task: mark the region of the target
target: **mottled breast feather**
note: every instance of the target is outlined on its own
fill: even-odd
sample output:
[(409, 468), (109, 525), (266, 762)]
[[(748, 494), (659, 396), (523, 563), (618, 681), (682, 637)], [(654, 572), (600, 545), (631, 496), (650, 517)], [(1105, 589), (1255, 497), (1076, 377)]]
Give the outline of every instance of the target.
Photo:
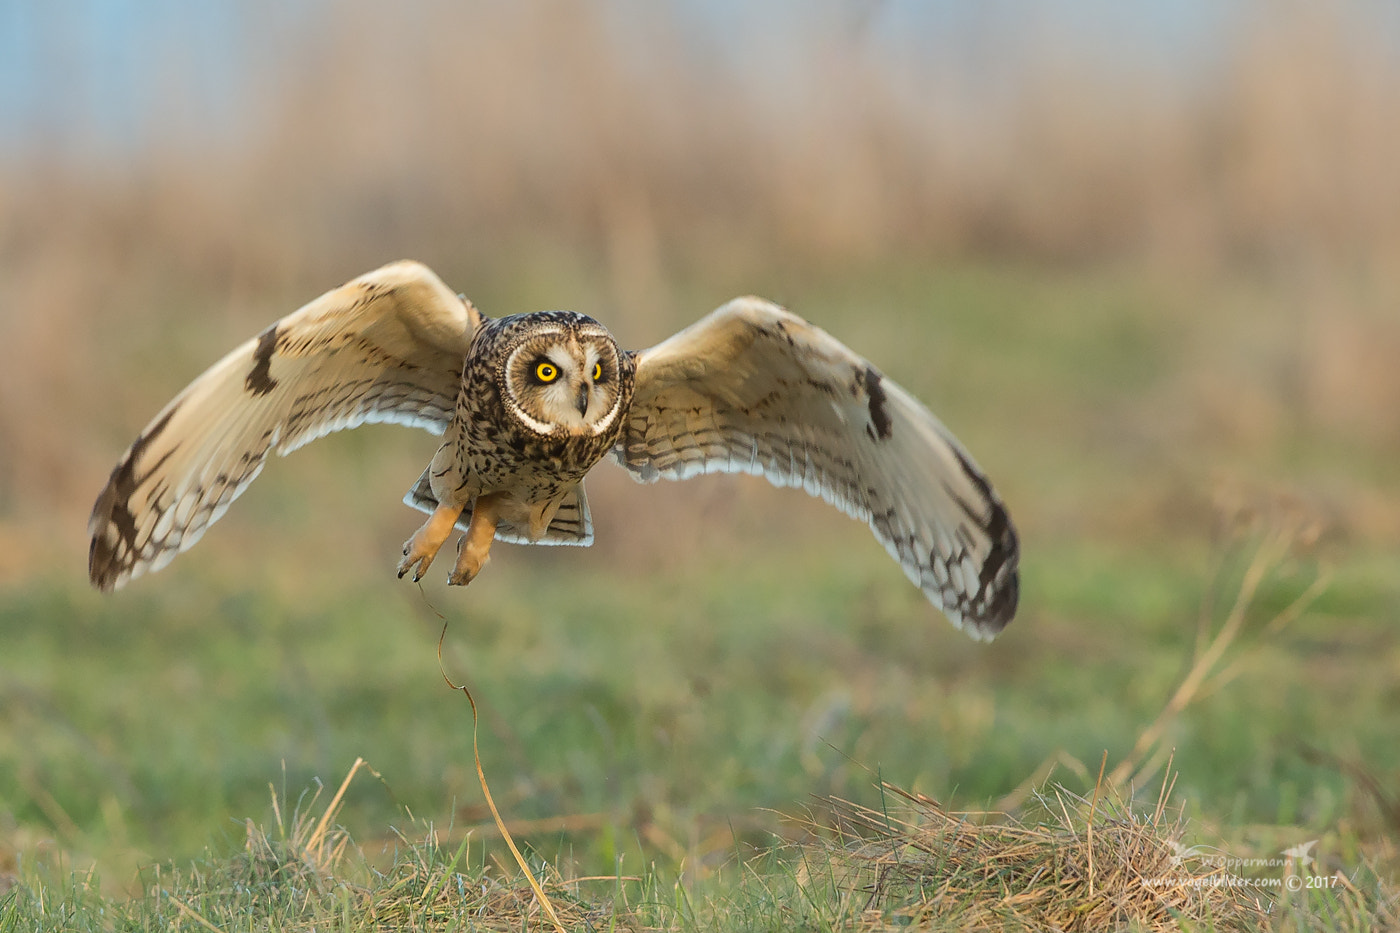
[(926, 407), (825, 331), (764, 300), (748, 297), (735, 300), (661, 344), (638, 353), (634, 400), (614, 455), (640, 482), (685, 478), (704, 473), (738, 472), (762, 475), (777, 486), (798, 486), (866, 523), (915, 584), (958, 626), (977, 638), (991, 638), (1013, 618), (1018, 600), (1018, 539), (1004, 505), (970, 455)]

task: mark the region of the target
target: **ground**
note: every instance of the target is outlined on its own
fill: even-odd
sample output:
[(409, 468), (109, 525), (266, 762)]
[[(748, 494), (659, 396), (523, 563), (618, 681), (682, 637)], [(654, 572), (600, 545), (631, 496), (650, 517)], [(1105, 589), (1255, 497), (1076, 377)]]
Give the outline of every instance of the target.
[[(88, 590), (76, 533), (39, 552), (11, 549), (0, 597), (0, 871), (14, 892), (36, 892), (95, 866), (95, 898), (151, 890), (154, 865), (182, 877), (245, 852), (258, 832), (277, 840), (273, 797), (289, 812), (366, 760), (334, 815), (371, 867), (421, 856), (445, 878), (464, 839), (473, 871), (514, 871), (485, 808), (472, 761), (470, 706), (443, 683), (434, 649), (445, 619), (444, 667), (481, 705), (481, 762), (501, 810), (531, 854), (567, 876), (638, 875), (654, 896), (707, 898), (691, 915), (760, 897), (740, 865), (800, 900), (790, 844), (816, 839), (800, 818), (829, 826), (832, 796), (880, 811), (889, 785), (954, 809), (1031, 815), (1037, 791), (1093, 796), (1104, 757), (1130, 812), (1152, 812), (1170, 759), (1172, 812), (1185, 818), (1184, 843), (1257, 858), (1315, 839), (1319, 873), (1395, 880), (1400, 736), (1396, 437), (1346, 419), (1347, 400), (1367, 394), (1365, 367), (1338, 376), (1323, 347), (1279, 324), (1271, 287), (1245, 279), (1197, 284), (1120, 270), (882, 267), (732, 288), (768, 292), (845, 340), (935, 409), (998, 485), (1023, 536), (1022, 611), (993, 645), (970, 642), (923, 600), (865, 529), (820, 503), (743, 476), (639, 487), (607, 463), (588, 482), (598, 541), (591, 550), (494, 547), (490, 564), (467, 590), (449, 590), (435, 568), (421, 588), (393, 577), (400, 546), (419, 518), (397, 502), (433, 451), (432, 437), (386, 426), (335, 436), (275, 464), (194, 551), (112, 597)], [(1271, 534), (1278, 543), (1219, 657), (1177, 709), (1170, 703), (1223, 626)], [(139, 377), (150, 414), (207, 360), (189, 358)], [(686, 323), (681, 315), (618, 323), (622, 343), (646, 345)], [(113, 431), (112, 462), (142, 421), (134, 413)], [(29, 916), (31, 901), (0, 895), (0, 919)], [(682, 295), (692, 319), (730, 295)], [(1365, 333), (1373, 319), (1361, 300), (1343, 324)], [(610, 892), (583, 889), (580, 899), (612, 903)]]

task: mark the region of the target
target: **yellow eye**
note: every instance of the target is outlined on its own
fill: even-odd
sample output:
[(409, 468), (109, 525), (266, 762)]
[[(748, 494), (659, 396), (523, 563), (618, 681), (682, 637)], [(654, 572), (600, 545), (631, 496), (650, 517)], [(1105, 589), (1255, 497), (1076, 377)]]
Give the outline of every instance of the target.
[(594, 364), (595, 366), (593, 372), (593, 381), (596, 382), (602, 379), (603, 373), (603, 368), (600, 362)]
[(558, 377), (558, 371), (556, 367), (550, 363), (546, 362), (542, 362), (537, 365), (535, 372), (538, 379), (542, 382), (549, 383)]

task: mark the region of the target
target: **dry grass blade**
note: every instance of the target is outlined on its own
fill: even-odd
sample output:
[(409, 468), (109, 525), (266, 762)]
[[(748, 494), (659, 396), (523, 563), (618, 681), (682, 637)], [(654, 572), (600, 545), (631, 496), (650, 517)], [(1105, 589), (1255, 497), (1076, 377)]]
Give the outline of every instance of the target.
[[(1296, 553), (1314, 543), (1318, 534), (1317, 520), (1307, 514), (1275, 504), (1259, 516), (1264, 527), (1238, 586), (1232, 606), (1219, 627), (1210, 635), (1209, 617), (1212, 600), (1209, 593), (1203, 611), (1195, 656), (1188, 671), (1157, 717), (1139, 734), (1132, 750), (1107, 776), (1108, 786), (1138, 785), (1150, 779), (1170, 756), (1170, 749), (1162, 746), (1163, 738), (1184, 710), (1196, 699), (1222, 687), (1239, 672), (1241, 657), (1222, 667), (1230, 648), (1235, 645), (1264, 583), (1287, 566)], [(1294, 621), (1326, 590), (1331, 581), (1331, 569), (1322, 565), (1309, 585), (1263, 627), (1266, 634), (1273, 635)]]
[(338, 812), (346, 792), (354, 777), (361, 767), (368, 766), (362, 757), (357, 758), (323, 814), (305, 845), (308, 856), (323, 864), (328, 861), (333, 861), (339, 852), (343, 851), (344, 840), (331, 852), (326, 852), (327, 832), (332, 820)]
[(214, 933), (224, 933), (219, 928), (174, 895), (166, 894), (167, 898), (180, 912), (194, 921), (201, 927)]
[(567, 933), (557, 914), (549, 896), (545, 893), (544, 888), (521, 853), (497, 808), (486, 780), (479, 753), (478, 740), (479, 715), (477, 705), (470, 691), (466, 686), (455, 683), (446, 673), (442, 658), (442, 647), (448, 627), (448, 620), (429, 603), (429, 607), (444, 622), (437, 646), (437, 656), (441, 675), (450, 689), (463, 693), (470, 705), (473, 719), (472, 742), (475, 768), (483, 794), (496, 826), (515, 859), (534, 894), (535, 900), (549, 921), (559, 933)]
[(452, 862), (435, 858), (432, 847), (412, 847), (408, 858), (400, 859), (363, 900), (364, 914), (377, 928), (443, 930), (466, 928), (509, 931), (540, 928), (542, 920), (563, 929), (587, 929), (622, 923), (613, 910), (598, 908), (562, 892), (567, 882), (546, 876), (542, 883), (558, 890), (551, 904), (552, 915), (546, 918), (534, 890), (527, 885), (513, 884), (481, 874), (456, 872)]

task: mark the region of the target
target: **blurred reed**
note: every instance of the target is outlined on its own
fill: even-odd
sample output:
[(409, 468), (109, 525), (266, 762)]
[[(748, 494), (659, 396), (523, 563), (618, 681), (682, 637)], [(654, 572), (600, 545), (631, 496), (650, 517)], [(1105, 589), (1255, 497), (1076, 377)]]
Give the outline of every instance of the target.
[[(56, 510), (78, 518), (87, 508), (86, 492), (154, 399), (131, 371), (172, 361), (173, 333), (190, 336), (188, 371), (321, 290), (393, 257), (420, 257), (473, 295), (550, 295), (547, 285), (514, 286), (558, 267), (584, 270), (622, 321), (668, 309), (677, 280), (703, 279), (741, 288), (766, 268), (827, 269), (881, 262), (1137, 263), (1171, 277), (1271, 276), (1308, 306), (1295, 318), (1313, 358), (1309, 396), (1341, 417), (1400, 430), (1396, 378), (1357, 385), (1355, 372), (1390, 372), (1400, 328), (1351, 294), (1393, 295), (1400, 250), (1400, 58), (1359, 4), (1247, 3), (1205, 73), (1093, 66), (1050, 41), (1016, 43), (1013, 61), (988, 64), (995, 85), (939, 59), (892, 61), (858, 29), (835, 25), (793, 38), (782, 92), (689, 37), (684, 17), (664, 5), (416, 3), (387, 18), (379, 5), (356, 0), (326, 6), (329, 15), (293, 28), (269, 1), (244, 5), (234, 26), (259, 55), (241, 90), (247, 113), (229, 132), (196, 132), (189, 121), (147, 119), (136, 147), (118, 157), (43, 138), (0, 155), (0, 519)], [(181, 113), (182, 49), (171, 44), (170, 110)]]

